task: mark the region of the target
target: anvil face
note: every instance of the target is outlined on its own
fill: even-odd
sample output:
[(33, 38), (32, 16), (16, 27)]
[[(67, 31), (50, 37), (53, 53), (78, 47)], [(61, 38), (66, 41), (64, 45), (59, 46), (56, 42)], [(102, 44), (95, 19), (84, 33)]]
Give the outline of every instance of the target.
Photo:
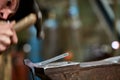
[(29, 62), (29, 64), (27, 64), (27, 66), (35, 70), (33, 70), (35, 75), (39, 77), (43, 80), (120, 80), (120, 61), (119, 63), (120, 59), (120, 56), (115, 56), (117, 57), (113, 57), (98, 61), (88, 62), (81, 62), (83, 63), (77, 62), (66, 62), (68, 61), (60, 62), (54, 62), (47, 64), (43, 66), (40, 66), (35, 63)]

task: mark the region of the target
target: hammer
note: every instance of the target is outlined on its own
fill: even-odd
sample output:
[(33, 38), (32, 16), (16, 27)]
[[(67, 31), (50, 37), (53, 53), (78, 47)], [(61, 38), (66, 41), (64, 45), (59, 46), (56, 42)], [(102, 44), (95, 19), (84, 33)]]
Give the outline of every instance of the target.
[[(26, 29), (30, 27), (31, 27), (31, 25), (35, 24), (37, 20), (37, 15), (34, 13), (30, 13), (30, 14), (20, 20), (15, 24), (14, 28), (16, 32), (18, 32)], [(44, 37), (41, 33), (41, 29), (41, 25), (37, 26), (38, 27), (40, 27), (35, 29), (40, 29), (40, 30), (36, 30), (38, 31), (40, 32), (37, 32), (39, 36), (36, 37), (44, 39), (42, 38)], [(42, 15), (39, 19), (40, 19), (39, 22), (41, 24), (42, 19)]]
[(16, 32), (18, 32), (28, 28), (35, 23), (37, 19), (35, 14), (34, 13), (30, 13), (30, 14), (20, 20), (15, 24), (14, 28)]

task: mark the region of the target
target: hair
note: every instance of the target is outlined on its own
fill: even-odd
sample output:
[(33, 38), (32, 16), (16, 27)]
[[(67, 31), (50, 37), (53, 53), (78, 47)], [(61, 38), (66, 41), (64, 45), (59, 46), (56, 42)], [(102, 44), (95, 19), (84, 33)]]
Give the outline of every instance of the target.
[(17, 21), (28, 15), (29, 13), (33, 12), (33, 4), (34, 6), (33, 2), (34, 4), (33, 0), (17, 0), (19, 1), (17, 5), (19, 6), (16, 7), (16, 11), (15, 15), (10, 18), (10, 20), (16, 20)]

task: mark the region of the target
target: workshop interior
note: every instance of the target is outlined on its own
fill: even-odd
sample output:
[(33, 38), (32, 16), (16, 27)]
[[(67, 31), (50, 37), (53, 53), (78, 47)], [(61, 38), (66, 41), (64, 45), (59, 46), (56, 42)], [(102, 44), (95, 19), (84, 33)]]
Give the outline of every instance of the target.
[[(120, 75), (114, 72), (114, 70), (118, 71), (119, 74), (120, 71), (117, 67), (118, 65), (120, 68), (120, 62), (119, 64), (120, 58), (119, 59), (120, 51), (120, 0), (27, 0), (29, 1), (22, 0), (21, 4), (24, 4), (18, 11), (16, 19), (18, 21), (25, 17), (31, 13), (33, 13), (37, 15), (37, 20), (31, 20), (31, 24), (24, 23), (24, 25), (22, 26), (28, 25), (29, 27), (17, 32), (18, 37), (19, 41), (17, 45), (13, 45), (7, 52), (9, 55), (10, 63), (4, 66), (7, 70), (6, 74), (2, 75), (3, 78), (4, 76), (4, 80), (10, 80), (7, 78), (11, 78), (11, 80), (120, 80)], [(87, 68), (80, 70), (77, 65), (79, 64), (84, 67), (84, 65), (88, 66), (90, 66), (83, 63), (86, 62), (94, 62), (92, 63), (87, 63), (91, 65), (95, 65), (99, 66), (100, 70), (97, 71), (103, 72), (101, 71), (104, 70), (104, 72), (107, 76), (112, 75), (117, 77), (107, 77), (106, 79), (102, 78), (98, 79), (96, 79), (100, 77), (96, 77), (97, 73), (97, 72), (94, 71), (99, 68), (93, 67), (91, 68), (94, 69), (92, 73), (89, 68)], [(112, 62), (117, 60), (117, 64), (108, 66), (103, 69), (102, 70), (101, 66), (105, 65), (104, 61), (108, 61), (107, 65), (109, 65), (109, 63), (108, 59)], [(110, 72), (107, 75), (107, 70), (108, 68)], [(21, 10), (25, 8), (25, 5), (27, 10)], [(54, 65), (50, 63), (59, 63)], [(89, 79), (84, 77), (86, 76), (90, 77)], [(110, 59), (112, 58), (110, 57), (117, 57), (117, 59), (115, 58)], [(92, 74), (88, 75), (87, 71)], [(7, 77), (10, 72), (11, 76)], [(103, 62), (98, 63), (100, 62), (99, 61), (103, 60)], [(33, 69), (34, 66), (38, 68)], [(68, 75), (66, 77), (66, 74), (70, 74)], [(4, 72), (0, 73), (1, 74), (6, 72)], [(101, 64), (100, 66), (97, 64)], [(9, 71), (7, 69), (8, 67)], [(83, 71), (86, 70), (86, 72)], [(23, 14), (18, 14), (21, 13)], [(63, 69), (63, 74), (62, 72)]]

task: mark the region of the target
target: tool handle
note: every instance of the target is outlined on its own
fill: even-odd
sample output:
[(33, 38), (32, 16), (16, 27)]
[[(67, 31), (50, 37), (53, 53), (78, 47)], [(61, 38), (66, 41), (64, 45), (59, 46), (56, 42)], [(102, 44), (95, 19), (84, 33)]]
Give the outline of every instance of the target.
[(16, 31), (17, 32), (18, 32), (30, 27), (32, 25), (37, 21), (37, 16), (33, 13), (31, 13), (16, 23), (14, 28)]

